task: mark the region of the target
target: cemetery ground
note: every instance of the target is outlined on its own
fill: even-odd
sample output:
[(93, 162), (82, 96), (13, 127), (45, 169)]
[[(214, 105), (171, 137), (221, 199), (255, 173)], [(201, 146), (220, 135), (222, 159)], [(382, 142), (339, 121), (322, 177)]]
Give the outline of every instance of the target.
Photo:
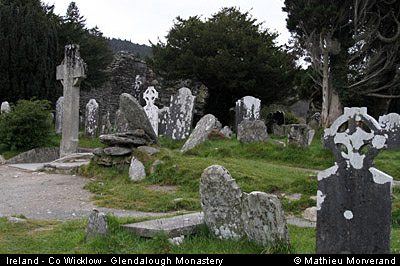
[[(131, 181), (128, 175), (128, 168), (103, 167), (93, 164), (81, 167), (78, 171), (78, 175), (87, 178), (87, 184), (84, 188), (96, 195), (92, 198), (94, 204), (100, 207), (151, 212), (170, 212), (174, 215), (200, 211), (199, 188), (200, 177), (204, 169), (213, 164), (223, 165), (230, 173), (244, 192), (259, 191), (275, 194), (281, 199), (286, 216), (293, 216), (301, 218), (301, 214), (305, 209), (316, 205), (315, 197), (317, 188), (316, 171), (326, 169), (334, 164), (334, 156), (328, 151), (322, 149), (321, 142), (322, 131), (318, 131), (311, 146), (302, 148), (292, 147), (282, 147), (271, 143), (252, 143), (244, 145), (236, 140), (220, 139), (212, 139), (181, 155), (180, 150), (185, 142), (161, 138), (161, 152), (150, 156), (137, 150), (134, 155), (144, 162), (148, 176), (143, 181)], [(108, 214), (111, 235), (105, 238), (99, 238), (86, 242), (85, 237), (86, 219), (77, 219), (65, 221), (27, 219), (26, 223), (8, 223), (6, 217), (0, 218), (0, 253), (170, 253), (190, 253), (194, 254), (211, 253), (315, 253), (315, 228), (300, 227), (289, 224), (290, 248), (280, 245), (269, 247), (263, 247), (250, 243), (245, 238), (238, 241), (230, 240), (222, 240), (212, 237), (204, 225), (197, 234), (185, 237), (185, 241), (179, 246), (171, 245), (164, 233), (152, 239), (143, 238), (120, 229), (121, 224), (143, 221), (150, 218), (119, 218)], [(393, 150), (383, 150), (375, 160), (376, 167), (400, 181), (400, 152)], [(393, 187), (393, 206), (392, 253), (400, 253), (400, 187)], [(80, 138), (80, 147), (93, 148), (103, 145), (96, 139)], [(165, 162), (156, 166), (154, 172), (150, 175), (150, 167), (155, 160), (161, 160)], [(47, 145), (58, 147), (60, 138), (56, 135)], [(285, 195), (301, 194), (300, 198), (289, 200)], [(10, 157), (16, 154), (2, 151), (3, 156)], [(271, 137), (287, 143), (285, 138)], [(16, 213), (21, 218), (25, 218), (22, 214)]]

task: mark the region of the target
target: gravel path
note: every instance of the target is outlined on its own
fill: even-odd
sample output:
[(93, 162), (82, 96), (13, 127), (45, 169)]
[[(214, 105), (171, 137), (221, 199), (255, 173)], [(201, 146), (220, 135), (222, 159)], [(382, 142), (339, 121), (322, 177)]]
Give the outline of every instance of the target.
[(89, 180), (78, 176), (55, 174), (50, 174), (42, 172), (28, 171), (19, 169), (5, 165), (0, 165), (0, 217), (18, 215), (23, 215), (28, 218), (45, 220), (50, 219), (62, 220), (73, 219), (88, 217), (92, 210), (95, 208), (102, 212), (111, 213), (120, 217), (159, 217), (169, 215), (172, 213), (149, 213), (133, 211), (128, 211), (96, 207), (89, 199), (94, 195), (82, 187), (89, 182)]

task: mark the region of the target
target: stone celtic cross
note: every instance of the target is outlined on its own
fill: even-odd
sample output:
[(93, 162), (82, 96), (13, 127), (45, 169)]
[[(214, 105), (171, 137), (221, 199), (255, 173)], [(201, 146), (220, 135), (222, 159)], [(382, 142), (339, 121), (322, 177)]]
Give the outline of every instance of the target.
[(155, 101), (158, 97), (158, 93), (153, 86), (150, 86), (144, 93), (143, 97), (146, 102), (144, 109), (151, 124), (156, 135), (158, 135), (158, 122), (159, 116), (158, 118), (159, 109), (154, 103)]
[(78, 152), (79, 112), (79, 104), (80, 84), (86, 76), (85, 72), (86, 70), (86, 65), (80, 56), (78, 45), (71, 44), (65, 47), (65, 56), (60, 66), (57, 66), (57, 72), (56, 74), (57, 80), (60, 80), (63, 86), (63, 94), (64, 100), (63, 105), (62, 128), (62, 138), (60, 146), (60, 156), (63, 157), (69, 154)]
[(375, 168), (373, 160), (382, 148), (386, 148), (387, 135), (375, 119), (367, 114), (367, 108), (345, 108), (344, 114), (335, 121), (330, 128), (326, 129), (324, 136), (325, 145), (332, 151), (336, 158), (336, 162), (334, 166), (319, 173), (318, 178), (317, 205), (317, 226), (316, 253), (390, 253), (391, 231), (391, 193), (392, 177)]

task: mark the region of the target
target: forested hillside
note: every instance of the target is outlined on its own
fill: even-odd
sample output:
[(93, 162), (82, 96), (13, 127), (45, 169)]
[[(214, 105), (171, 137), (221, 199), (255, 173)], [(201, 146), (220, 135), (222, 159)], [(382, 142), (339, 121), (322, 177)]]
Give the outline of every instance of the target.
[(124, 50), (124, 51), (128, 51), (136, 55), (139, 54), (142, 59), (146, 57), (152, 57), (152, 51), (150, 46), (143, 45), (132, 43), (131, 41), (112, 38), (113, 39), (109, 39), (111, 50), (115, 53)]

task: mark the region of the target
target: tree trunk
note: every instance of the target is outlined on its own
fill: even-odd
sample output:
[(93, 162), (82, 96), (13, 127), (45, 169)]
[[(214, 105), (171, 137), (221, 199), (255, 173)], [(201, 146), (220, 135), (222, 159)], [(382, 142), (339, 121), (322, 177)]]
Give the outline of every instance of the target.
[(321, 126), (325, 127), (329, 113), (330, 92), (329, 81), (329, 55), (328, 51), (325, 50), (323, 56), (323, 66), (322, 95), (322, 103), (321, 118), (320, 120)]

